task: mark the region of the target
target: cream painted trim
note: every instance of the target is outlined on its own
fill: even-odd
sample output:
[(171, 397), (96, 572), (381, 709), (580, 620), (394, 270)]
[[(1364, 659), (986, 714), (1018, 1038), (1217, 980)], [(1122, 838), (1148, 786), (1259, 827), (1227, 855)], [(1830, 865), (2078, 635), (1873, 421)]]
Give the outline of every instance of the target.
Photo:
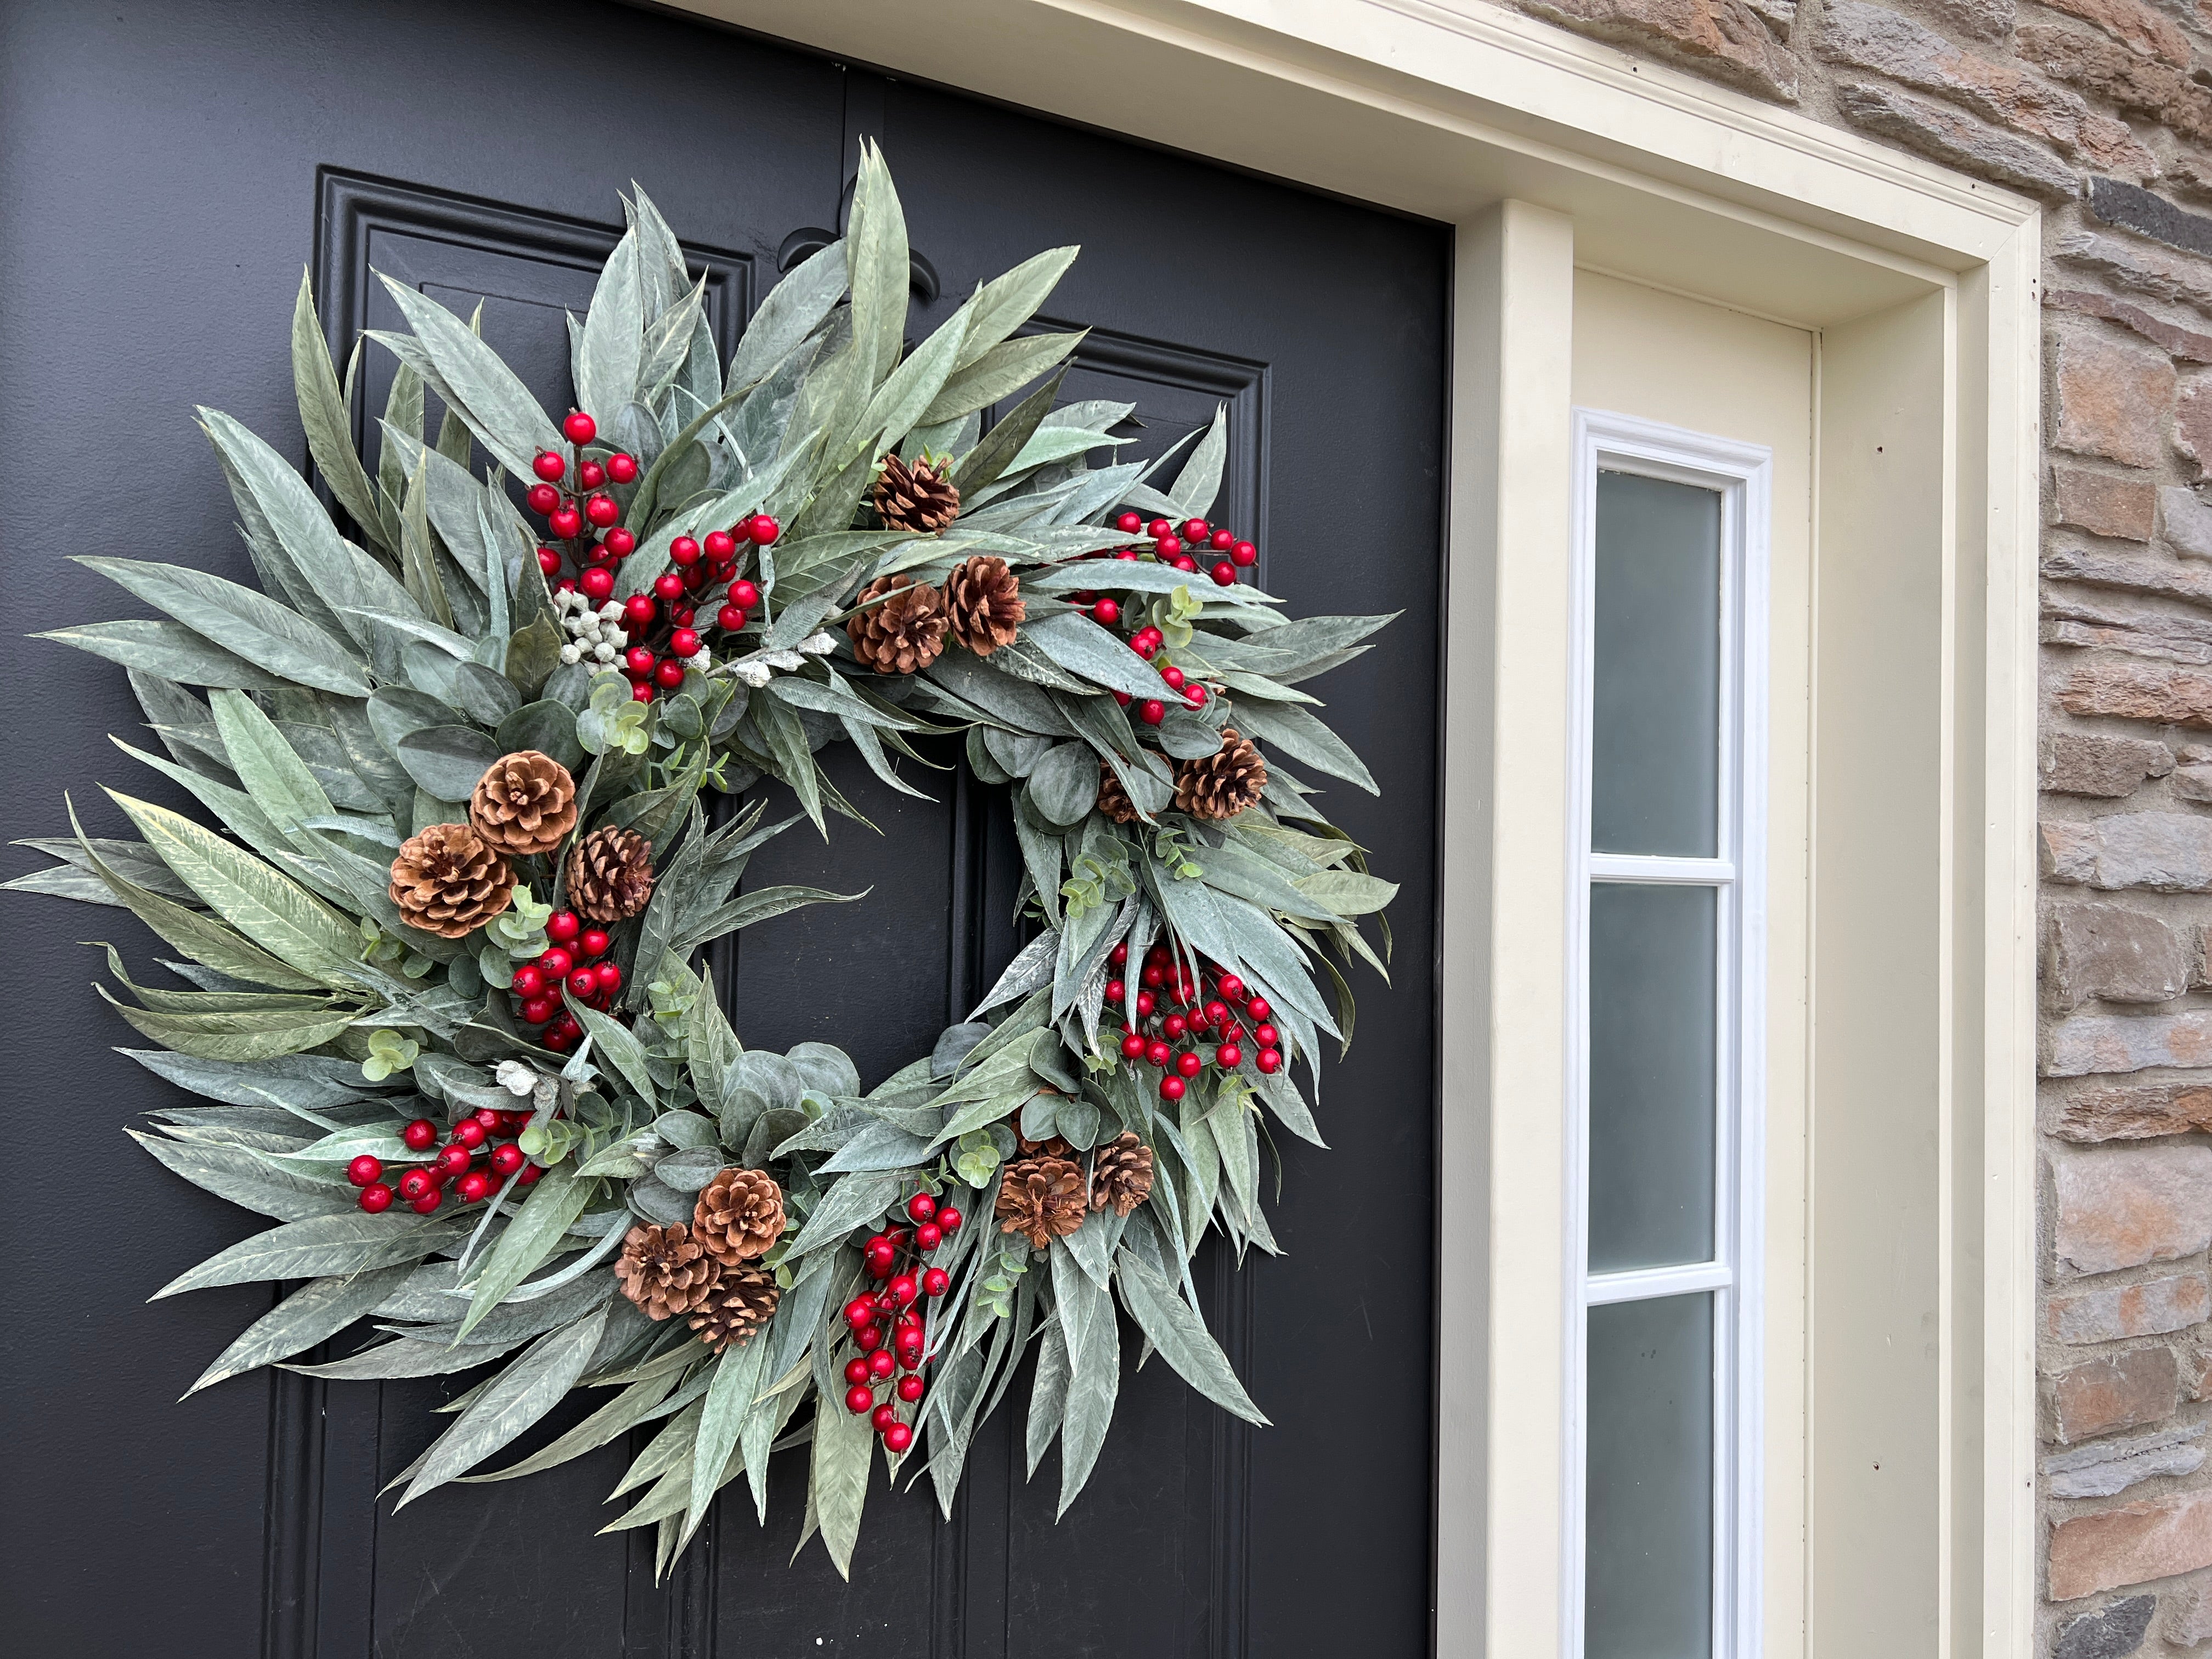
[[(2039, 218), (2033, 204), (1911, 156), (1474, 0), (934, 0), (925, 27), (885, 29), (883, 0), (691, 0), (684, 9), (906, 74), (1457, 226), (1449, 617), (1457, 649), (1447, 666), (1441, 984), (1445, 1366), (1439, 1378), (1437, 1652), (1527, 1659), (1556, 1652), (1557, 1482), (1558, 1279), (1526, 1276), (1528, 1232), (1558, 1237), (1541, 1214), (1503, 1216), (1493, 1200), (1520, 1181), (1557, 1182), (1560, 990), (1556, 950), (1565, 877), (1556, 816), (1534, 834), (1508, 787), (1557, 784), (1565, 729), (1513, 671), (1565, 625), (1567, 350), (1574, 260), (1710, 301), (1824, 330), (1940, 295), (1942, 328), (1894, 331), (1899, 365), (1918, 358), (1941, 404), (1942, 678), (1937, 706), (1946, 844), (1928, 889), (1940, 911), (1944, 1185), (1936, 1199), (1942, 1358), (1932, 1537), (1913, 1539), (1939, 1574), (1942, 1627), (1892, 1651), (2028, 1656), (2037, 1595), (2033, 1476), (2033, 787)], [(1837, 391), (1852, 352), (1820, 344), (1822, 443), (1886, 406), (1881, 377)], [(1824, 524), (1864, 482), (1825, 450), (1814, 485)], [(1816, 1635), (1822, 1657), (1869, 1650), (1843, 1615)]]

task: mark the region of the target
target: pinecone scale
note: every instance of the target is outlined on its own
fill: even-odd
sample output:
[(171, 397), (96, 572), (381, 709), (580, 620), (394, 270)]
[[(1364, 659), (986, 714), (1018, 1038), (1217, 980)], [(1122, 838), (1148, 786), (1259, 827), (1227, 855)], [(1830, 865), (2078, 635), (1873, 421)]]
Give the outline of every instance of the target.
[(505, 755), (493, 763), (476, 785), (470, 803), (470, 823), (480, 838), (509, 857), (538, 855), (558, 848), (576, 823), (576, 785), (566, 766), (538, 750), (523, 750)]
[(921, 458), (910, 464), (894, 453), (883, 457), (878, 478), (871, 488), (871, 503), (887, 527), (930, 535), (944, 529), (958, 515), (961, 495), (950, 478), (950, 462)]
[(1267, 781), (1267, 767), (1255, 744), (1232, 727), (1223, 728), (1220, 746), (1213, 756), (1176, 763), (1175, 800), (1176, 808), (1198, 819), (1221, 820), (1234, 817), (1260, 802)]
[(1090, 1206), (1094, 1211), (1103, 1210), (1110, 1204), (1117, 1215), (1126, 1218), (1138, 1205), (1147, 1200), (1154, 1182), (1154, 1158), (1152, 1152), (1134, 1133), (1125, 1133), (1112, 1142), (1097, 1149), (1093, 1158)]
[(571, 853), (565, 872), (568, 904), (585, 918), (605, 924), (624, 920), (644, 910), (652, 896), (654, 883), (652, 843), (634, 830), (609, 825), (591, 832)]
[(1026, 604), (1021, 595), (1019, 579), (1002, 558), (976, 555), (953, 568), (945, 589), (952, 637), (977, 656), (987, 656), (1000, 647), (1012, 645), (1018, 635), (1018, 625), (1026, 618)]
[(709, 1348), (718, 1352), (734, 1344), (742, 1346), (771, 1319), (780, 1299), (780, 1289), (771, 1271), (755, 1267), (724, 1270), (713, 1289), (700, 1301), (690, 1321), (690, 1328)]
[(693, 1234), (711, 1255), (728, 1267), (763, 1255), (775, 1244), (786, 1226), (783, 1192), (773, 1176), (764, 1171), (738, 1167), (723, 1169), (701, 1194), (695, 1207)]
[(388, 893), (408, 924), (447, 939), (460, 939), (505, 911), (511, 903), (515, 878), (507, 861), (467, 823), (432, 824), (404, 843), (391, 866)]
[(689, 1315), (707, 1299), (721, 1277), (722, 1265), (708, 1254), (686, 1225), (681, 1223), (665, 1227), (641, 1224), (629, 1229), (614, 1269), (622, 1291), (654, 1321)]
[(856, 657), (866, 666), (883, 674), (910, 674), (932, 664), (941, 653), (950, 621), (940, 591), (902, 574), (877, 579), (861, 590), (846, 628)]
[(1071, 1160), (1042, 1154), (1016, 1159), (1007, 1166), (994, 1206), (1002, 1233), (1024, 1235), (1033, 1248), (1046, 1249), (1053, 1237), (1065, 1237), (1079, 1230), (1088, 1211), (1087, 1190), (1080, 1167)]

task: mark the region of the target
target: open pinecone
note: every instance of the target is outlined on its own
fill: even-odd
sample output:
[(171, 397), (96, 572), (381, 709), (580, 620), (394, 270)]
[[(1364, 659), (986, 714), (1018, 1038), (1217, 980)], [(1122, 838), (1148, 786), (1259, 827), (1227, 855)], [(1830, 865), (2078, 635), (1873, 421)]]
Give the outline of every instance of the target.
[(994, 1207), (1003, 1233), (1023, 1233), (1033, 1248), (1045, 1249), (1053, 1237), (1068, 1236), (1079, 1229), (1087, 1212), (1086, 1191), (1080, 1167), (1067, 1159), (1040, 1155), (1015, 1160), (1008, 1165)]
[(871, 502), (886, 526), (927, 535), (942, 530), (957, 518), (960, 505), (959, 489), (950, 480), (950, 462), (933, 462), (926, 457), (909, 464), (894, 453), (883, 457), (880, 472), (871, 490)]
[(783, 1193), (773, 1176), (763, 1170), (726, 1167), (698, 1196), (692, 1226), (693, 1235), (716, 1260), (731, 1267), (766, 1253), (777, 1242), (786, 1226)]
[(1019, 579), (1000, 557), (975, 555), (952, 568), (945, 590), (950, 613), (951, 631), (955, 640), (978, 656), (988, 656), (998, 647), (1013, 644), (1019, 623), (1026, 618), (1026, 604), (1021, 595)]
[(927, 666), (940, 656), (949, 623), (942, 593), (927, 584), (915, 584), (910, 576), (902, 574), (877, 579), (864, 588), (854, 603), (860, 606), (846, 624), (858, 660), (878, 672), (908, 674)]
[(1076, 1154), (1065, 1139), (1056, 1134), (1041, 1141), (1030, 1139), (1017, 1128), (1016, 1133), (1020, 1152), (1024, 1156), (1042, 1155), (1054, 1158), (1073, 1159)]
[(1112, 1142), (1097, 1149), (1094, 1156), (1090, 1200), (1091, 1210), (1103, 1210), (1110, 1202), (1118, 1216), (1127, 1217), (1137, 1205), (1146, 1200), (1154, 1182), (1154, 1158), (1152, 1152), (1134, 1133), (1125, 1133)]
[(711, 1290), (701, 1299), (689, 1322), (702, 1341), (718, 1352), (732, 1344), (741, 1346), (771, 1319), (780, 1298), (780, 1289), (770, 1270), (750, 1267), (725, 1271)]
[(629, 1229), (614, 1270), (623, 1291), (653, 1320), (663, 1321), (690, 1313), (706, 1300), (720, 1278), (722, 1268), (682, 1223), (665, 1227), (641, 1224)]
[(652, 844), (635, 830), (609, 825), (591, 832), (572, 852), (565, 872), (568, 905), (587, 920), (607, 924), (641, 913), (651, 898), (654, 882)]
[(506, 860), (465, 823), (435, 823), (404, 842), (391, 866), (388, 892), (406, 922), (448, 939), (464, 937), (509, 908), (515, 878)]
[(470, 823), (481, 838), (509, 856), (530, 856), (552, 851), (564, 841), (576, 823), (576, 785), (566, 766), (536, 750), (507, 754), (493, 763), (476, 785), (470, 801)]
[(1100, 765), (1101, 780), (1097, 801), (1097, 809), (1115, 823), (1127, 823), (1136, 821), (1139, 815), (1117, 775), (1108, 763), (1101, 759)]
[(1196, 819), (1230, 819), (1259, 802), (1267, 781), (1267, 767), (1255, 745), (1232, 727), (1223, 728), (1220, 747), (1213, 756), (1176, 763), (1175, 805)]

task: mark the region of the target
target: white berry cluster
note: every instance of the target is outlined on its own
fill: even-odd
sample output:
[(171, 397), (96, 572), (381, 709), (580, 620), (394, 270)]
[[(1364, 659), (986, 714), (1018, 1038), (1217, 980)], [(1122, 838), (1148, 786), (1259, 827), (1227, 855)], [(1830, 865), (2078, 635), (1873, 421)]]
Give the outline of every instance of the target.
[(732, 665), (733, 673), (745, 684), (756, 689), (767, 685), (775, 670), (793, 671), (804, 665), (804, 654), (819, 656), (829, 654), (836, 648), (836, 637), (827, 632), (818, 632), (801, 641), (795, 650), (774, 648), (757, 651)]
[(561, 659), (565, 665), (583, 662), (611, 665), (616, 662), (628, 640), (621, 623), (623, 610), (620, 602), (611, 599), (595, 608), (585, 595), (573, 590), (555, 592), (552, 598), (564, 630), (570, 635), (570, 641), (562, 647)]

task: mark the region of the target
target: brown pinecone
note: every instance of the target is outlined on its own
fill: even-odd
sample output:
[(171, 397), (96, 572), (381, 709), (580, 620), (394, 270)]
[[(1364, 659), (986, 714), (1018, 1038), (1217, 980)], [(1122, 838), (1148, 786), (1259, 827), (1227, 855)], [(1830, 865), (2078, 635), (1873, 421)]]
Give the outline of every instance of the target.
[(507, 754), (493, 763), (474, 787), (470, 804), (470, 823), (480, 837), (509, 856), (530, 856), (552, 851), (564, 841), (576, 823), (576, 785), (566, 766), (535, 750)]
[(1213, 756), (1176, 763), (1175, 806), (1195, 818), (1219, 820), (1232, 817), (1258, 803), (1267, 781), (1267, 767), (1255, 745), (1232, 727), (1224, 727), (1220, 747)]
[(988, 656), (996, 647), (1014, 643), (1018, 624), (1026, 618), (1026, 604), (1021, 595), (1019, 579), (1001, 558), (978, 555), (964, 561), (951, 571), (945, 589), (953, 638), (977, 656)]
[(726, 1167), (698, 1196), (692, 1225), (693, 1236), (716, 1259), (729, 1267), (762, 1255), (778, 1241), (786, 1225), (783, 1193), (773, 1176), (763, 1170)]
[(780, 1289), (771, 1270), (749, 1267), (727, 1270), (699, 1304), (689, 1323), (702, 1341), (718, 1353), (733, 1343), (742, 1347), (773, 1316), (780, 1297)]
[(404, 843), (391, 866), (388, 892), (408, 924), (448, 939), (460, 939), (508, 908), (515, 878), (506, 860), (465, 823), (441, 823), (429, 826)]
[(565, 873), (568, 906), (590, 921), (605, 923), (623, 920), (644, 910), (651, 896), (654, 881), (652, 844), (633, 830), (605, 826), (586, 836), (570, 855)]
[(1017, 1128), (1016, 1133), (1020, 1152), (1025, 1157), (1041, 1154), (1053, 1158), (1073, 1159), (1076, 1154), (1065, 1139), (1056, 1134), (1041, 1141), (1032, 1140)]
[(863, 665), (882, 673), (909, 674), (933, 663), (941, 653), (949, 621), (940, 591), (902, 574), (877, 579), (862, 590), (855, 603), (864, 606), (848, 621), (847, 630), (857, 658)]
[(1097, 801), (1097, 809), (1115, 823), (1127, 823), (1136, 821), (1140, 815), (1111, 765), (1102, 759), (1100, 765), (1101, 780)]
[(1097, 1149), (1094, 1157), (1090, 1204), (1091, 1210), (1103, 1210), (1110, 1202), (1118, 1216), (1127, 1217), (1137, 1205), (1146, 1200), (1154, 1182), (1154, 1159), (1152, 1152), (1134, 1133), (1125, 1133), (1112, 1142)]
[(656, 1322), (688, 1314), (705, 1302), (720, 1278), (722, 1268), (682, 1223), (665, 1227), (641, 1224), (629, 1229), (614, 1270), (623, 1293)]
[(1080, 1167), (1069, 1160), (1042, 1155), (1018, 1159), (1008, 1165), (994, 1207), (1003, 1233), (1023, 1233), (1033, 1248), (1044, 1249), (1053, 1237), (1067, 1236), (1079, 1229), (1087, 1212), (1086, 1192)]
[(871, 503), (886, 526), (927, 535), (942, 530), (957, 518), (960, 505), (959, 489), (950, 480), (950, 461), (933, 462), (925, 458), (908, 464), (894, 453), (883, 457), (880, 472), (871, 490)]

